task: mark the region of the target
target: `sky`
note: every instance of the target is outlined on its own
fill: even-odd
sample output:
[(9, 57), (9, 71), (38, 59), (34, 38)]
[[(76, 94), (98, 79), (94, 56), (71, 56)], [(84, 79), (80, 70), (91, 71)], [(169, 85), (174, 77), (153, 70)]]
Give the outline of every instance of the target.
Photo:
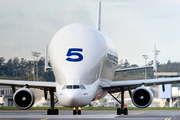
[[(180, 61), (180, 54), (178, 54), (180, 50), (180, 1), (176, 0), (147, 0), (149, 1), (141, 0), (101, 0), (101, 5), (102, 9), (101, 14), (101, 31), (109, 37), (110, 37), (117, 47), (119, 60), (123, 59), (123, 60), (127, 59), (132, 64), (138, 64), (140, 67), (146, 63), (142, 55), (148, 55), (148, 62), (153, 60), (153, 48), (155, 42), (157, 48), (160, 52), (157, 58), (160, 63), (165, 63), (169, 60), (176, 62)], [(41, 53), (40, 57), (45, 57), (45, 44), (49, 44), (54, 34), (60, 29), (68, 24), (77, 23), (84, 23), (96, 27), (98, 4), (98, 0), (0, 0), (0, 57), (4, 57), (7, 60), (14, 57), (23, 58), (29, 60), (33, 60), (32, 51), (36, 51)]]

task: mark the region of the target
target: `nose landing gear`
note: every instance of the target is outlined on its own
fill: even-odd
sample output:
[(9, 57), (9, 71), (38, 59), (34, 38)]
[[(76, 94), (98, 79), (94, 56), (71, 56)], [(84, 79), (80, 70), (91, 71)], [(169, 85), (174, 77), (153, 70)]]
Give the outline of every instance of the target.
[(74, 107), (73, 114), (74, 115), (79, 114), (77, 115), (81, 115), (81, 107)]

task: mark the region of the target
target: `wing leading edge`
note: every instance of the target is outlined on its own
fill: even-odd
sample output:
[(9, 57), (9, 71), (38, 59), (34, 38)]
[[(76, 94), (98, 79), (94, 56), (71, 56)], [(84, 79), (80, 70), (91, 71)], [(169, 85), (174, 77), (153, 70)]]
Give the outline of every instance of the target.
[(116, 69), (115, 72), (121, 72), (128, 71), (141, 69), (150, 68), (154, 68), (155, 70), (154, 66), (153, 64), (153, 66), (149, 66), (139, 67), (127, 68), (120, 69)]
[(121, 72), (134, 70), (143, 69), (149, 68), (153, 68), (154, 71), (157, 71), (157, 65), (156, 61), (157, 63), (156, 53), (157, 55), (156, 51), (157, 53), (156, 48), (156, 44), (154, 44), (154, 52), (153, 50), (154, 54), (154, 59), (153, 64), (154, 65), (150, 66), (136, 67), (130, 68), (116, 69), (115, 72)]
[(115, 92), (122, 87), (125, 89), (123, 90), (134, 89), (138, 87), (143, 85), (147, 86), (154, 85), (169, 84), (174, 83), (180, 83), (180, 77), (175, 77), (177, 78), (166, 78), (152, 79), (136, 80), (121, 81), (117, 81), (109, 82), (105, 84), (101, 87), (104, 87), (102, 88), (108, 91), (115, 91)]
[(0, 85), (4, 85), (13, 86), (21, 87), (28, 86), (32, 88), (55, 88), (56, 87), (56, 83), (54, 82), (43, 82), (31, 81), (27, 81), (13, 80), (9, 80), (1, 79), (0, 81)]

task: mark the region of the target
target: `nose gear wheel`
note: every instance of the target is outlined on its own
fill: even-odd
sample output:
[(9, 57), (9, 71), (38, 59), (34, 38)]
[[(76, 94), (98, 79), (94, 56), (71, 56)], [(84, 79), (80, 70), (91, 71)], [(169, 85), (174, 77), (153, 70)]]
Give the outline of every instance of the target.
[(76, 107), (74, 107), (73, 114), (74, 115), (79, 114), (77, 115), (81, 115), (81, 108), (79, 109)]

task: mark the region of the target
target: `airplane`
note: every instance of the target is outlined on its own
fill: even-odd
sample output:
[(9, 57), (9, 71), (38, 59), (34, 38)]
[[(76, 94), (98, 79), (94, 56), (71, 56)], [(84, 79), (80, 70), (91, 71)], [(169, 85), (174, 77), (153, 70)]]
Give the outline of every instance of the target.
[[(154, 62), (152, 66), (137, 67), (133, 68), (116, 69), (118, 62), (118, 53), (115, 45), (112, 40), (100, 31), (101, 27), (101, 2), (99, 2), (98, 6), (98, 12), (97, 29), (86, 24), (76, 23), (68, 25), (60, 29), (53, 37), (49, 45), (46, 45), (45, 71), (52, 69), (54, 73), (56, 81), (54, 82), (44, 82), (13, 80), (0, 80), (0, 85), (7, 85), (11, 86), (14, 93), (13, 97), (13, 101), (16, 107), (20, 109), (24, 110), (28, 109), (34, 105), (35, 99), (34, 93), (29, 88), (36, 88), (44, 91), (44, 96), (47, 100), (48, 90), (50, 94), (51, 108), (47, 110), (47, 115), (58, 115), (59, 113), (58, 109), (54, 109), (55, 104), (54, 99), (55, 91), (59, 102), (62, 106), (75, 108), (73, 110), (73, 115), (81, 115), (81, 109), (95, 99), (99, 99), (103, 98), (106, 94), (110, 94), (115, 100), (121, 104), (121, 108), (117, 108), (117, 115), (122, 115), (120, 114), (128, 115), (128, 111), (127, 108), (124, 108), (124, 91), (129, 91), (130, 96), (133, 103), (136, 107), (141, 108), (146, 108), (151, 104), (153, 99), (153, 95), (152, 91), (145, 86), (156, 85), (162, 85), (163, 91), (165, 91), (164, 84), (175, 83), (180, 82), (180, 77), (172, 78), (148, 79), (141, 80), (119, 81), (112, 81), (113, 79), (114, 73), (118, 72), (134, 70), (139, 69), (152, 68), (156, 71), (157, 70), (156, 61), (156, 45), (154, 45)], [(117, 93), (117, 92), (121, 93), (121, 102), (111, 93)], [(50, 60), (51, 68), (48, 64), (48, 59)], [(23, 87), (17, 90), (16, 91), (16, 87)], [(135, 90), (131, 92), (133, 88)]]

